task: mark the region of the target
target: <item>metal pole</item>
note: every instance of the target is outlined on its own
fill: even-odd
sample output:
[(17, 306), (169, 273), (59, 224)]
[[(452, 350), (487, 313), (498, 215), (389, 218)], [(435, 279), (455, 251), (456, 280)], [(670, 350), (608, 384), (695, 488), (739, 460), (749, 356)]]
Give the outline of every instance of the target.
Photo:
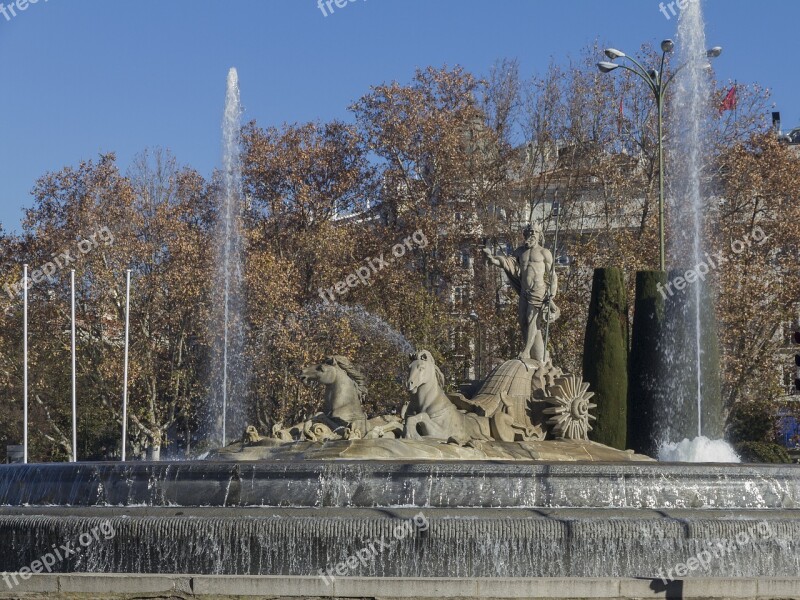
[(660, 88), (656, 96), (658, 115), (658, 143), (659, 165), (659, 229), (660, 269), (662, 272), (666, 271), (665, 250), (665, 184), (663, 136), (663, 92)]
[(23, 397), (24, 411), (23, 420), (24, 424), (23, 443), (23, 460), (26, 465), (29, 457), (28, 448), (28, 288), (29, 284), (28, 279), (28, 264), (23, 264), (23, 353), (24, 357), (23, 372)]
[(76, 331), (75, 270), (71, 270), (70, 278), (71, 284), (71, 363), (72, 409), (72, 462), (77, 462), (77, 396), (76, 373)]
[(130, 289), (131, 269), (126, 271), (126, 300), (125, 323), (124, 360), (123, 404), (122, 433), (122, 461), (126, 462), (127, 430), (128, 377), (129, 357), (129, 334), (130, 312)]

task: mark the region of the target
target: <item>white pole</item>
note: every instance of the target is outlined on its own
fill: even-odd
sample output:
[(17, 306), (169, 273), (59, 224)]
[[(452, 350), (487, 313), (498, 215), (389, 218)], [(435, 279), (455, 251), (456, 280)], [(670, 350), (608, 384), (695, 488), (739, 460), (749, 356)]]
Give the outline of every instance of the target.
[(71, 343), (72, 375), (71, 379), (72, 389), (72, 462), (77, 462), (77, 397), (76, 374), (76, 331), (75, 288), (75, 270), (71, 270)]
[(24, 414), (23, 419), (24, 423), (23, 444), (23, 460), (26, 465), (28, 462), (28, 282), (28, 264), (23, 264), (23, 301), (24, 305), (23, 312), (23, 352), (24, 356), (23, 375), (23, 394)]
[(126, 462), (127, 430), (127, 412), (128, 390), (128, 374), (129, 352), (129, 333), (130, 311), (130, 287), (131, 269), (126, 271), (126, 301), (125, 324), (124, 368), (123, 399), (122, 447), (122, 461)]

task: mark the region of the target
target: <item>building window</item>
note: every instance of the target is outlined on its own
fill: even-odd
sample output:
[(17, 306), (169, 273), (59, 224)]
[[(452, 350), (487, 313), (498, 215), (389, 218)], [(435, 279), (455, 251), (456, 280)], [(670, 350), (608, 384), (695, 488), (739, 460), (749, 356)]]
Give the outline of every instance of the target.
[(462, 248), (460, 252), (460, 261), (462, 269), (470, 269), (472, 265), (472, 258), (470, 250), (467, 248)]
[(454, 307), (462, 307), (466, 305), (467, 299), (467, 294), (464, 286), (455, 286), (453, 289), (453, 301)]

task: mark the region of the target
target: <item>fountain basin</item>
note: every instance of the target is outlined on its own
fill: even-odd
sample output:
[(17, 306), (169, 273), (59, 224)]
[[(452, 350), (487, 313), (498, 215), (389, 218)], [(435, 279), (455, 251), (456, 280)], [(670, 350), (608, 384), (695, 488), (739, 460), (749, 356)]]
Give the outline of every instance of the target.
[(201, 507), (393, 508), (402, 507), (435, 508), (537, 508), (668, 509), (791, 510), (800, 507), (800, 467), (787, 465), (734, 465), (670, 464), (650, 462), (608, 463), (554, 463), (530, 461), (330, 461), (105, 463), (57, 464), (0, 467), (0, 506)]
[[(727, 548), (721, 555), (687, 577), (795, 577), (800, 570), (800, 467), (784, 466), (667, 464), (651, 462), (614, 463), (517, 461), (274, 461), (248, 462), (207, 461), (201, 462), (31, 465), (0, 467), (0, 571), (16, 572), (64, 543), (77, 544), (87, 532), (102, 531), (75, 555), (54, 564), (52, 573), (203, 575), (312, 577), (345, 562), (365, 549), (386, 542), (387, 547), (344, 571), (347, 577), (373, 578), (655, 578), (709, 549)], [(406, 527), (404, 536), (397, 538), (397, 527)], [(408, 525), (424, 519), (425, 528)]]
[[(0, 550), (0, 569), (14, 572), (38, 559), (51, 548), (72, 541), (76, 548), (81, 535), (101, 526), (114, 533), (112, 539), (100, 539), (54, 567), (54, 573), (96, 573), (316, 576), (373, 545), (378, 550), (344, 572), (344, 576), (434, 578), (642, 577), (652, 579), (705, 550), (735, 540), (736, 536), (756, 532), (747, 542), (710, 561), (707, 573), (697, 569), (691, 576), (736, 577), (794, 577), (800, 570), (800, 511), (742, 511), (561, 509), (410, 509), (150, 508), (28, 508), (0, 510), (0, 533), (5, 541)], [(395, 528), (423, 513), (428, 527), (396, 540)], [(385, 540), (388, 548), (381, 550), (378, 540)]]

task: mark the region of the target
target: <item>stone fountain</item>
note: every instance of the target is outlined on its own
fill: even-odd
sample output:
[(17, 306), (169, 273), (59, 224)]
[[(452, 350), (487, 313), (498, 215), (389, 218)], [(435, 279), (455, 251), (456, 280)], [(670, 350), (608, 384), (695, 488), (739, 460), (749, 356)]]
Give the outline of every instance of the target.
[(410, 351), (405, 383), (409, 398), (397, 398), (398, 415), (367, 415), (362, 405), (369, 389), (361, 370), (345, 356), (329, 356), (298, 374), (303, 382), (323, 388), (319, 412), (304, 422), (261, 432), (248, 425), (240, 439), (215, 451), (204, 461), (142, 463), (94, 463), (0, 466), (0, 599), (7, 598), (499, 598), (787, 598), (800, 596), (800, 469), (792, 466), (669, 464), (591, 442), (593, 394), (579, 376), (561, 371), (547, 354), (547, 325), (558, 319), (558, 282), (551, 253), (543, 247), (541, 226), (534, 223), (526, 233), (526, 243), (507, 257), (486, 251), (487, 260), (503, 270), (518, 293), (522, 352), (496, 368), (472, 393), (447, 394), (443, 375), (429, 350)]
[(163, 463), (63, 464), (0, 467), (0, 566), (10, 591), (0, 588), (0, 597), (17, 597), (24, 592), (49, 597), (214, 597), (482, 597), (615, 598), (694, 592), (709, 597), (759, 597), (759, 584), (781, 592), (797, 588), (800, 563), (800, 469), (788, 466), (667, 464), (591, 442), (592, 394), (581, 378), (555, 367), (545, 350), (540, 323), (558, 318), (552, 259), (532, 227), (525, 245), (510, 256), (489, 256), (493, 263), (504, 269), (520, 293), (523, 354), (500, 365), (471, 395), (445, 393), (443, 375), (427, 349), (410, 353), (406, 385), (409, 397), (397, 415), (369, 417), (361, 406), (369, 388), (359, 368), (344, 356), (330, 356), (298, 374), (303, 382), (324, 388), (320, 413), (300, 424), (276, 427), (265, 437), (249, 426), (240, 440), (214, 452), (206, 461)]
[(275, 425), (270, 437), (262, 437), (254, 427), (248, 427), (242, 440), (215, 452), (211, 458), (230, 461), (299, 460), (477, 460), (630, 461), (647, 461), (651, 459), (590, 442), (592, 397), (588, 384), (553, 365), (546, 350), (539, 319), (551, 324), (560, 314), (555, 302), (558, 286), (551, 253), (543, 247), (542, 226), (537, 223), (526, 230), (526, 243), (510, 256), (487, 254), (489, 260), (505, 271), (519, 295), (523, 349), (519, 356), (498, 366), (471, 395), (445, 393), (445, 378), (430, 352), (424, 349), (409, 354), (410, 363), (405, 384), (410, 397), (398, 414), (368, 418), (361, 403), (368, 392), (364, 375), (347, 357), (330, 356), (320, 363), (302, 370), (301, 381), (320, 384), (325, 388), (322, 410), (310, 419), (290, 427)]

